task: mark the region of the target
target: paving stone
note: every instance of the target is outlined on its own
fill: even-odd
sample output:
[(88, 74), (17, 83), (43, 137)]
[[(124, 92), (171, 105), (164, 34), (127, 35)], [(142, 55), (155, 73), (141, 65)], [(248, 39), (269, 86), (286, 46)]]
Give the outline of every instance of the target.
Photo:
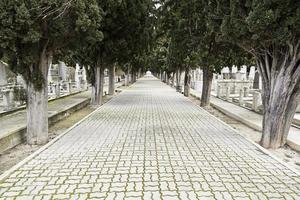
[(263, 153), (254, 145), (233, 131), (227, 126), (168, 86), (153, 78), (143, 78), (131, 87), (107, 103), (49, 147), (15, 171), (8, 177), (0, 182), (0, 199), (97, 199), (190, 199), (300, 199), (300, 177), (291, 170), (269, 156)]

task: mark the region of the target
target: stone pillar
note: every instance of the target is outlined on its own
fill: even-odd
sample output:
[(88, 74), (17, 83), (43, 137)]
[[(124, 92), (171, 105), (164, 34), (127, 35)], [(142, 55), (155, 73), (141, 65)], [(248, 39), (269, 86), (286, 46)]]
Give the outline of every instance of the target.
[(221, 87), (218, 83), (217, 88), (217, 97), (220, 98), (221, 98)]
[(68, 93), (71, 94), (72, 92), (72, 82), (69, 82), (67, 83), (68, 87)]
[(54, 88), (55, 98), (59, 98), (60, 96), (60, 84), (58, 83), (56, 84), (54, 84)]
[(244, 87), (244, 97), (248, 97), (249, 95), (249, 88), (248, 87)]
[(249, 76), (248, 77), (250, 81), (253, 81), (255, 77), (255, 66), (251, 66), (250, 69)]
[(244, 105), (244, 98), (243, 100), (244, 96), (244, 92), (243, 89), (240, 89), (239, 92), (239, 105), (242, 106)]
[(253, 96), (252, 109), (257, 112), (259, 111), (258, 107), (259, 107), (261, 100), (261, 96), (260, 92), (255, 91), (253, 94)]
[(230, 86), (227, 86), (226, 89), (226, 100), (229, 101), (230, 99)]

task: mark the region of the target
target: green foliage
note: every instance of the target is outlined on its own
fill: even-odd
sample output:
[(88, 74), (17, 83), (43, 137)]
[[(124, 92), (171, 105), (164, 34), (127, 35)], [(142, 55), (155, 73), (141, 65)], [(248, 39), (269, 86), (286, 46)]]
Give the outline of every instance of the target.
[[(103, 33), (103, 40), (94, 43), (81, 46), (81, 48), (69, 53), (70, 58), (67, 60), (80, 63), (81, 65), (90, 66), (89, 70), (89, 74), (93, 76), (95, 67), (97, 65), (107, 67), (116, 63), (117, 62), (126, 72), (128, 66), (138, 68), (146, 64), (147, 58), (146, 53), (149, 52), (151, 43), (153, 28), (153, 17), (150, 16), (154, 5), (151, 0), (144, 1), (132, 0), (126, 0), (122, 1), (116, 0), (110, 1), (98, 1), (99, 6), (103, 9), (104, 14), (101, 25), (96, 28)], [(93, 79), (91, 79), (93, 84)]]
[(225, 0), (213, 0), (221, 7), (212, 10), (215, 15), (216, 16), (223, 19), (221, 22), (223, 39), (225, 39), (231, 42), (236, 43), (243, 48), (249, 51), (262, 51), (271, 46), (286, 46), (287, 43), (294, 44), (300, 37), (300, 1), (296, 0), (276, 0), (278, 1), (271, 0), (265, 1), (249, 0), (242, 2), (234, 0), (229, 3)]
[(45, 52), (49, 57), (53, 56), (54, 59), (62, 58), (69, 49), (78, 48), (84, 43), (92, 43), (102, 39), (102, 33), (96, 29), (100, 24), (101, 18), (101, 10), (94, 0), (78, 0), (72, 1), (68, 0), (64, 1), (58, 0), (31, 0), (27, 1), (9, 0), (4, 0), (0, 2), (0, 52), (7, 57), (12, 70), (23, 75), (26, 81), (34, 83), (37, 88), (42, 88), (43, 77), (39, 68), (42, 53)]
[(219, 6), (215, 3), (217, 2), (201, 0), (183, 0), (181, 1), (172, 0), (168, 1), (162, 1), (160, 24), (159, 31), (160, 29), (162, 37), (169, 37), (168, 54), (168, 69), (174, 71), (178, 69), (183, 70), (186, 68), (205, 67), (209, 67), (211, 71), (218, 73), (223, 67), (235, 65), (245, 65), (252, 63), (252, 59), (250, 55), (241, 50), (231, 43), (220, 39), (221, 31), (220, 20), (213, 15), (212, 10)]

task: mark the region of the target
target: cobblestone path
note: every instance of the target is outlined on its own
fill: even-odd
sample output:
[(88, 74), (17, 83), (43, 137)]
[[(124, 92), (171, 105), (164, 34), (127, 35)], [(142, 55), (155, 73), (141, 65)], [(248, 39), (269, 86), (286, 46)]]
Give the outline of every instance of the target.
[(166, 85), (153, 78), (143, 78), (130, 88), (106, 104), (48, 148), (16, 170), (0, 183), (0, 199), (126, 199), (167, 199), (260, 199), (300, 199), (300, 177), (295, 173), (265, 153), (221, 122)]

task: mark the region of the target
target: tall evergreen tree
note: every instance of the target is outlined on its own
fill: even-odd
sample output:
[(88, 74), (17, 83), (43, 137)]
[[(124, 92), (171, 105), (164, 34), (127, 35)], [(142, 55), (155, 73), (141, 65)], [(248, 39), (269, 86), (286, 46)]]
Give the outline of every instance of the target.
[(251, 0), (243, 1), (234, 0), (230, 1), (222, 0), (209, 0), (210, 4), (215, 6), (211, 13), (212, 20), (219, 21), (222, 31), (222, 39), (236, 44), (243, 49), (252, 54), (255, 58), (263, 84), (262, 91), (262, 97), (264, 110), (263, 115), (263, 133), (261, 141), (261, 145), (267, 148), (276, 148), (282, 146), (286, 143), (287, 137), (294, 114), (300, 98), (300, 1), (296, 0), (260, 1)]
[(65, 50), (70, 47), (79, 46), (81, 42), (91, 42), (97, 40), (101, 40), (101, 33), (96, 30), (101, 19), (100, 9), (94, 0), (60, 1), (62, 0), (37, 0), (19, 1), (3, 0), (0, 4), (0, 8), (1, 12), (0, 17), (0, 43), (1, 51), (6, 57), (12, 70), (18, 73), (22, 74), (27, 83), (28, 98), (27, 109), (27, 142), (30, 144), (45, 144), (48, 140), (48, 112), (47, 108), (48, 102), (47, 90), (48, 78), (47, 80), (49, 66), (51, 65), (53, 58), (62, 57)]

